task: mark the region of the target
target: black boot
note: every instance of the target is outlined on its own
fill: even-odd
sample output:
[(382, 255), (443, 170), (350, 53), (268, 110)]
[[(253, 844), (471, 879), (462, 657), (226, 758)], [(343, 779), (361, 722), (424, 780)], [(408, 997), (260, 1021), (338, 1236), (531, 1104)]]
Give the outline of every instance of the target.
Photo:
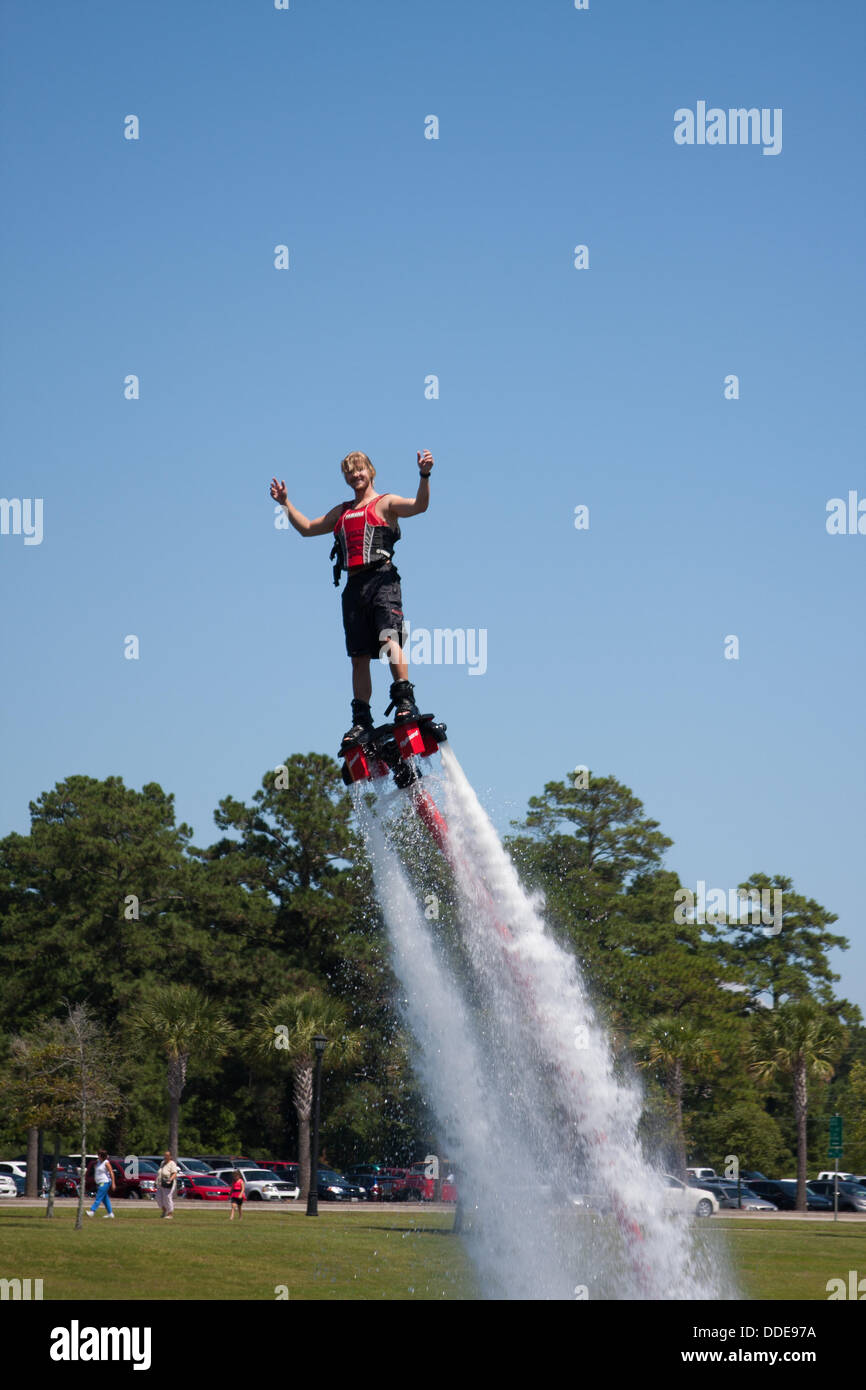
[(391, 702), (385, 711), (387, 716), (391, 709), (395, 709), (394, 724), (407, 722), (419, 718), (420, 712), (414, 701), (414, 686), (407, 680), (402, 681), (394, 681), (390, 688)]
[(343, 736), (342, 745), (347, 746), (359, 742), (364, 736), (372, 730), (374, 726), (369, 703), (358, 699), (352, 699), (352, 707), (353, 727)]

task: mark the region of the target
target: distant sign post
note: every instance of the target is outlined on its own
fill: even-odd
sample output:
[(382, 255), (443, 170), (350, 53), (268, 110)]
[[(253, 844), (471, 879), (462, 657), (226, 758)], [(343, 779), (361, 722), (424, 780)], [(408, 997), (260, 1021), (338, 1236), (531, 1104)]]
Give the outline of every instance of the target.
[(843, 1119), (841, 1115), (835, 1114), (829, 1119), (829, 1145), (828, 1152), (830, 1158), (836, 1160), (834, 1179), (834, 1221), (838, 1220), (838, 1165), (842, 1158), (843, 1152)]
[(837, 1114), (830, 1117), (829, 1124), (829, 1156), (833, 1158), (837, 1158), (841, 1159), (843, 1152), (843, 1117)]

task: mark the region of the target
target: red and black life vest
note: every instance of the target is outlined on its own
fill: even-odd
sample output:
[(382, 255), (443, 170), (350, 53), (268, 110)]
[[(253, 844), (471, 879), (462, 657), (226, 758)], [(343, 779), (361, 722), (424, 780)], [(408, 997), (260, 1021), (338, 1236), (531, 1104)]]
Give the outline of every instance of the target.
[(375, 513), (376, 497), (360, 508), (348, 502), (334, 529), (335, 542), (331, 552), (332, 559), (336, 556), (337, 562), (334, 567), (334, 584), (338, 585), (342, 569), (348, 570), (350, 577), (361, 570), (392, 559), (394, 547), (401, 536), (399, 524), (392, 528), (384, 524)]

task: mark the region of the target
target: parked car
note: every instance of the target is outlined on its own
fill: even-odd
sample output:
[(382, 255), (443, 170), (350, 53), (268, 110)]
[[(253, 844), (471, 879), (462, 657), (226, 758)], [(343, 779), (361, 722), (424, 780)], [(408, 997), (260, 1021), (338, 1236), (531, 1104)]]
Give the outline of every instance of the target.
[[(26, 1196), (26, 1178), (18, 1174), (13, 1174), (11, 1180), (15, 1184), (17, 1195), (21, 1197)], [(50, 1173), (43, 1172), (42, 1179), (38, 1194), (39, 1198), (44, 1198), (48, 1196), (50, 1185)], [(5, 1177), (9, 1175), (1, 1175)]]
[(699, 1183), (696, 1179), (690, 1179), (690, 1185), (694, 1187), (704, 1187), (718, 1198), (720, 1209), (735, 1209), (773, 1211), (778, 1210), (777, 1205), (771, 1201), (758, 1195), (745, 1183), (738, 1184), (731, 1180), (716, 1179), (705, 1180)]
[[(118, 1198), (141, 1199), (154, 1197), (156, 1188), (156, 1177), (158, 1165), (149, 1160), (137, 1159), (135, 1165), (125, 1164), (123, 1158), (110, 1156), (109, 1160), (114, 1173), (115, 1190), (110, 1196)], [(95, 1180), (95, 1169), (96, 1165), (95, 1161), (88, 1164), (85, 1173), (85, 1195), (95, 1195), (98, 1189)]]
[[(55, 1196), (78, 1196), (78, 1168), (67, 1159), (62, 1157), (58, 1161), (55, 1179)], [(45, 1157), (45, 1167), (43, 1175), (43, 1183), (41, 1195), (47, 1196), (50, 1190), (52, 1174), (49, 1158)]]
[(242, 1174), (246, 1189), (246, 1199), (253, 1201), (275, 1201), (296, 1199), (299, 1195), (299, 1187), (291, 1185), (268, 1170), (239, 1163), (218, 1171), (213, 1176), (220, 1177), (230, 1185), (234, 1182), (234, 1173), (237, 1168)]
[(268, 1174), (278, 1185), (286, 1184), (290, 1190), (287, 1194), (282, 1191), (281, 1196), (296, 1200), (300, 1195), (300, 1189), (298, 1177), (299, 1170), (298, 1165), (287, 1161), (273, 1161), (276, 1166), (266, 1166), (252, 1161), (248, 1162), (241, 1161), (235, 1167), (244, 1175), (245, 1181), (249, 1172), (255, 1172), (260, 1176), (263, 1172)]
[[(17, 1195), (24, 1196), (26, 1191), (26, 1177), (27, 1167), (26, 1160), (8, 1160), (0, 1162), (0, 1177), (10, 1178), (15, 1186)], [(39, 1196), (47, 1196), (50, 1173), (43, 1171), (38, 1193)]]
[[(59, 1160), (58, 1169), (71, 1173), (77, 1177), (80, 1175), (81, 1165), (81, 1155), (72, 1155), (64, 1156)], [(85, 1166), (91, 1162), (96, 1163), (98, 1155), (94, 1153), (87, 1153), (85, 1156)]]
[(297, 1166), (287, 1164), (282, 1168), (270, 1168), (264, 1169), (257, 1165), (250, 1170), (246, 1165), (240, 1165), (240, 1170), (247, 1182), (249, 1172), (253, 1171), (260, 1175), (265, 1171), (276, 1182), (282, 1198), (297, 1200), (300, 1195), (300, 1189)]
[(405, 1186), (405, 1170), (390, 1170), (375, 1164), (363, 1164), (354, 1166), (343, 1175), (346, 1181), (353, 1185), (363, 1187), (370, 1201), (403, 1200)]
[(125, 1174), (127, 1181), (130, 1185), (130, 1190), (127, 1194), (130, 1198), (135, 1195), (132, 1189), (136, 1187), (138, 1198), (155, 1198), (158, 1169), (160, 1165), (149, 1161), (139, 1161), (136, 1172)]
[(320, 1168), (318, 1172), (318, 1199), (326, 1201), (358, 1201), (367, 1199), (367, 1194), (364, 1188), (350, 1182), (342, 1175), (333, 1170)]
[(663, 1180), (665, 1191), (665, 1208), (670, 1211), (691, 1212), (700, 1217), (708, 1217), (718, 1212), (720, 1203), (717, 1196), (711, 1191), (702, 1187), (692, 1187), (673, 1176), (665, 1174)]
[[(428, 1155), (423, 1161), (413, 1164), (406, 1175), (402, 1192), (401, 1200), (412, 1200), (433, 1201), (435, 1193), (435, 1186), (439, 1169), (438, 1159), (433, 1155)], [(457, 1202), (457, 1190), (452, 1169), (446, 1167), (446, 1174), (441, 1185), (441, 1201), (446, 1202)]]
[(17, 1198), (19, 1191), (15, 1178), (11, 1175), (4, 1173), (0, 1175), (0, 1198)]
[(752, 1189), (750, 1185), (741, 1184), (739, 1189), (740, 1203), (737, 1202), (736, 1183), (729, 1184), (734, 1190), (732, 1194), (734, 1207), (741, 1205), (742, 1209), (764, 1211), (772, 1211), (780, 1209), (776, 1203), (767, 1198), (763, 1198)]
[(396, 1175), (382, 1172), (376, 1179), (375, 1185), (378, 1190), (378, 1200), (385, 1201), (405, 1201), (406, 1187), (406, 1175)]
[[(61, 1185), (69, 1181), (75, 1186), (76, 1196), (79, 1174), (79, 1166), (70, 1156), (59, 1156), (56, 1171), (57, 1175), (56, 1192), (60, 1193)], [(50, 1162), (46, 1157), (46, 1169), (50, 1169)]]
[[(797, 1186), (796, 1180), (750, 1179), (749, 1186), (758, 1196), (774, 1203), (778, 1209), (788, 1211), (796, 1209)], [(813, 1190), (811, 1183), (806, 1183), (807, 1211), (826, 1211), (832, 1209), (832, 1202), (828, 1202), (824, 1196)]]
[(710, 1167), (687, 1167), (686, 1172), (687, 1176), (700, 1180), (707, 1179), (717, 1179), (717, 1175), (714, 1169)]
[[(182, 1173), (206, 1175), (212, 1172), (210, 1165), (201, 1160), (192, 1158), (177, 1158), (175, 1162)], [(164, 1154), (140, 1156), (137, 1160), (141, 1163), (146, 1162), (155, 1164), (157, 1169), (164, 1163)]]
[(855, 1174), (836, 1170), (826, 1170), (818, 1173), (817, 1177), (817, 1181), (832, 1181), (836, 1176), (842, 1181), (860, 1182), (861, 1181)]
[(79, 1180), (75, 1174), (58, 1171), (55, 1178), (55, 1197), (68, 1197), (77, 1198), (79, 1190)]
[[(381, 1166), (375, 1176), (375, 1187), (379, 1189), (377, 1194), (370, 1188), (372, 1200), (399, 1201), (407, 1200), (406, 1182), (408, 1175), (408, 1170), (404, 1168)], [(346, 1174), (347, 1178), (351, 1181), (360, 1181), (359, 1175), (360, 1169), (356, 1167)], [(417, 1192), (412, 1192), (412, 1198), (417, 1197)]]
[(230, 1186), (224, 1179), (212, 1174), (182, 1174), (177, 1178), (177, 1197), (192, 1200), (217, 1201), (228, 1201), (230, 1197)]
[(26, 1159), (22, 1160), (4, 1160), (0, 1161), (0, 1174), (7, 1176), (26, 1176), (27, 1166)]
[[(828, 1200), (822, 1193), (815, 1189), (811, 1181), (806, 1183), (807, 1205), (807, 1210), (823, 1211), (832, 1210), (832, 1200)], [(789, 1209), (793, 1210), (796, 1206), (797, 1184), (797, 1178), (777, 1179), (777, 1181), (790, 1202)], [(775, 1196), (772, 1200), (778, 1200)]]
[[(394, 1175), (381, 1171), (376, 1173), (362, 1172), (354, 1167), (344, 1175), (346, 1181), (365, 1190), (369, 1201), (397, 1201), (406, 1200), (406, 1180), (404, 1175)], [(412, 1198), (418, 1197), (417, 1191), (412, 1191)]]
[(356, 1168), (346, 1172), (343, 1176), (347, 1183), (363, 1188), (369, 1200), (381, 1200), (381, 1190), (377, 1182), (377, 1174), (366, 1172), (360, 1173)]
[[(817, 1180), (807, 1185), (827, 1198), (830, 1206), (834, 1207), (838, 1200), (838, 1211), (847, 1211), (866, 1212), (866, 1188), (855, 1182), (838, 1180)], [(838, 1199), (834, 1197), (834, 1181), (838, 1181)]]
[(292, 1185), (297, 1186), (299, 1181), (299, 1165), (296, 1161), (280, 1160), (262, 1160), (256, 1165), (261, 1169), (266, 1169), (281, 1179), (288, 1182)]

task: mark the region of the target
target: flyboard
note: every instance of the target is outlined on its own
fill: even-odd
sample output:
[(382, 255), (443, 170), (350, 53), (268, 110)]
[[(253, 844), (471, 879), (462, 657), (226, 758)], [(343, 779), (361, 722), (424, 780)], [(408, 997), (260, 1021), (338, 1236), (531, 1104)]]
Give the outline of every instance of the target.
[[(449, 839), (448, 827), (431, 794), (421, 784), (422, 773), (418, 760), (432, 756), (447, 739), (445, 724), (436, 720), (432, 714), (425, 714), (400, 723), (384, 724), (373, 729), (359, 742), (342, 746), (339, 753), (344, 759), (342, 774), (345, 784), (392, 775), (396, 786), (409, 792), (414, 810), (451, 866), (455, 866), (455, 854)], [(511, 931), (496, 918), (489, 895), (483, 885), (479, 885), (491, 909), (490, 918), (502, 938), (507, 941), (514, 940)], [(521, 981), (525, 988), (529, 982)]]
[[(422, 774), (419, 762), (438, 752), (441, 744), (447, 741), (446, 725), (436, 720), (434, 714), (423, 714), (401, 722), (383, 724), (369, 730), (356, 742), (342, 744), (338, 755), (343, 759), (342, 776), (345, 785), (392, 776), (397, 787), (408, 792), (414, 809), (449, 865), (454, 868), (458, 859), (449, 839), (448, 825), (428, 790), (421, 785)], [(635, 1268), (645, 1278), (647, 1273), (639, 1249), (644, 1237), (640, 1227), (614, 1190), (611, 1194), (611, 1207), (627, 1240)], [(505, 944), (514, 942), (513, 932), (495, 916), (491, 896), (483, 884), (477, 884), (488, 904), (490, 919)], [(509, 966), (517, 982), (526, 993), (530, 1010), (536, 1012), (531, 982), (519, 969), (510, 951)], [(598, 1143), (604, 1141), (604, 1135), (590, 1134), (590, 1140)]]

